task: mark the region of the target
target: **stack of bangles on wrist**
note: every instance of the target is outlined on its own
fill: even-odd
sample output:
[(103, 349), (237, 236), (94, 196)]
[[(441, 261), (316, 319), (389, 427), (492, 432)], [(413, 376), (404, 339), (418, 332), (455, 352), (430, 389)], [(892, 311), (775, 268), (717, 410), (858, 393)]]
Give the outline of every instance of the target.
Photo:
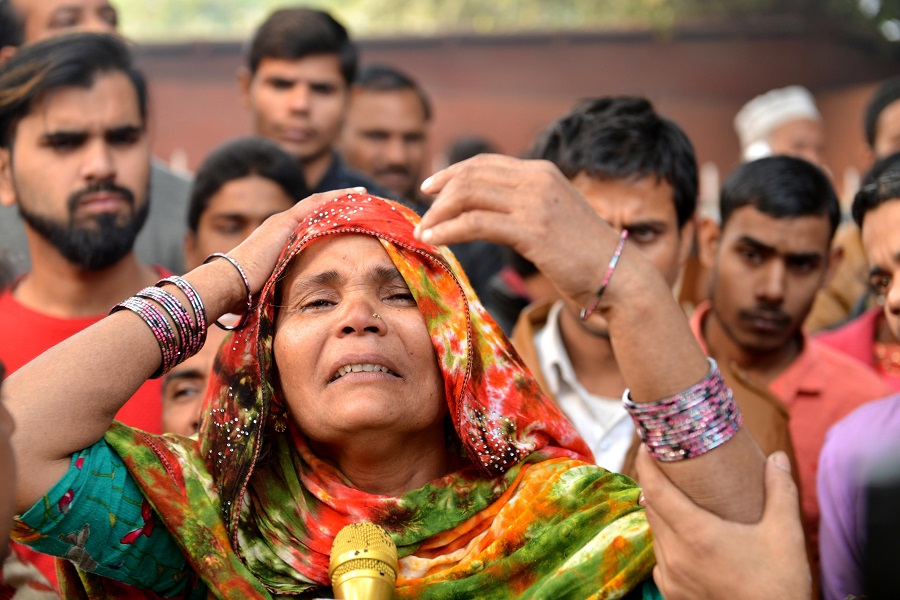
[[(181, 362), (197, 353), (205, 343), (207, 331), (207, 317), (205, 308), (199, 294), (189, 282), (177, 275), (160, 280), (155, 287), (144, 288), (135, 295), (118, 304), (111, 310), (110, 314), (127, 309), (141, 317), (151, 330), (159, 345), (162, 358), (161, 367), (153, 374), (152, 378), (160, 377)], [(239, 271), (248, 295), (247, 311), (236, 326), (228, 327), (215, 323), (222, 328), (229, 330), (236, 329), (243, 325), (252, 307), (252, 299), (248, 280), (243, 270), (233, 258), (219, 254), (209, 256), (206, 262), (215, 258), (225, 258)], [(190, 306), (190, 312), (175, 295), (163, 288), (167, 284), (174, 285), (185, 295)]]
[(742, 414), (734, 400), (731, 389), (725, 384), (714, 360), (708, 357), (710, 368), (707, 376), (686, 391), (671, 397), (648, 403), (635, 403), (629, 398), (629, 389), (624, 393), (623, 401), (635, 424), (638, 433), (653, 457), (660, 461), (670, 462), (698, 457), (712, 450), (732, 438), (743, 424)]

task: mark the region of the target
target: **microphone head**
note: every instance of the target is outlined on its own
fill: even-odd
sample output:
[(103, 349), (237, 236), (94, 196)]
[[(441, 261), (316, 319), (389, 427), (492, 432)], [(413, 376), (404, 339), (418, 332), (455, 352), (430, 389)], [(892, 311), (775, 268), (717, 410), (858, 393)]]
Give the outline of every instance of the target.
[(384, 529), (374, 523), (362, 522), (345, 526), (336, 536), (333, 543), (329, 567), (329, 575), (336, 598), (349, 600), (354, 599), (392, 598), (399, 568), (396, 545)]

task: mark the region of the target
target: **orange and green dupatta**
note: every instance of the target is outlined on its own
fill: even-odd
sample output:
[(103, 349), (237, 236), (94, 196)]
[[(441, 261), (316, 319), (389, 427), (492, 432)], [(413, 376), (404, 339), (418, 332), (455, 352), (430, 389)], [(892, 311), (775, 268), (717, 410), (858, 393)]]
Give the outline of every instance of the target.
[[(547, 399), (510, 344), (476, 298), (456, 261), (447, 250), (421, 243), (412, 236), (417, 216), (399, 205), (363, 194), (337, 198), (299, 227), (285, 249), (247, 325), (232, 336), (217, 358), (198, 441), (151, 435), (114, 425), (106, 439), (120, 455), (201, 579), (216, 597), (249, 598), (285, 594), (313, 597), (329, 597), (327, 570), (332, 539), (344, 525), (367, 520), (385, 527), (397, 544), (401, 567), (396, 596), (403, 598), (621, 598), (649, 578), (654, 564), (651, 535), (643, 512), (637, 504), (639, 490), (631, 480), (590, 464), (590, 450), (552, 402)], [(398, 498), (372, 495), (355, 488), (342, 474), (315, 456), (299, 431), (274, 432), (270, 415), (284, 406), (276, 390), (272, 349), (277, 286), (291, 260), (318, 237), (345, 232), (377, 236), (409, 286), (425, 319), (443, 373), (448, 409), (447, 445), (459, 456), (460, 469)]]

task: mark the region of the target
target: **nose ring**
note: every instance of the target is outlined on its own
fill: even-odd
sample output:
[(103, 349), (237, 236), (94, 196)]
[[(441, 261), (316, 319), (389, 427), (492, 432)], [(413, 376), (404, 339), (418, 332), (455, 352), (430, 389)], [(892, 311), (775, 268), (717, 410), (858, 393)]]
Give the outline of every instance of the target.
[(373, 312), (372, 317), (376, 319), (380, 319), (380, 315), (378, 313), (374, 313)]

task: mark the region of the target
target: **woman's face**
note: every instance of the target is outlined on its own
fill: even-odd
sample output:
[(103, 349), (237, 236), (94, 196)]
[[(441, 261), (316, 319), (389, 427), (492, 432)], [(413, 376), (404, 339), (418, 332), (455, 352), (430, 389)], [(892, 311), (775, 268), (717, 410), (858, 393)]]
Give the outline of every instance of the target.
[(366, 431), (409, 437), (431, 432), (443, 436), (442, 420), (447, 411), (443, 382), (425, 322), (406, 284), (377, 238), (364, 235), (333, 235), (314, 242), (301, 252), (291, 265), (282, 284), (274, 344), (274, 354), (285, 399), (293, 419), (313, 442), (337, 446)]

